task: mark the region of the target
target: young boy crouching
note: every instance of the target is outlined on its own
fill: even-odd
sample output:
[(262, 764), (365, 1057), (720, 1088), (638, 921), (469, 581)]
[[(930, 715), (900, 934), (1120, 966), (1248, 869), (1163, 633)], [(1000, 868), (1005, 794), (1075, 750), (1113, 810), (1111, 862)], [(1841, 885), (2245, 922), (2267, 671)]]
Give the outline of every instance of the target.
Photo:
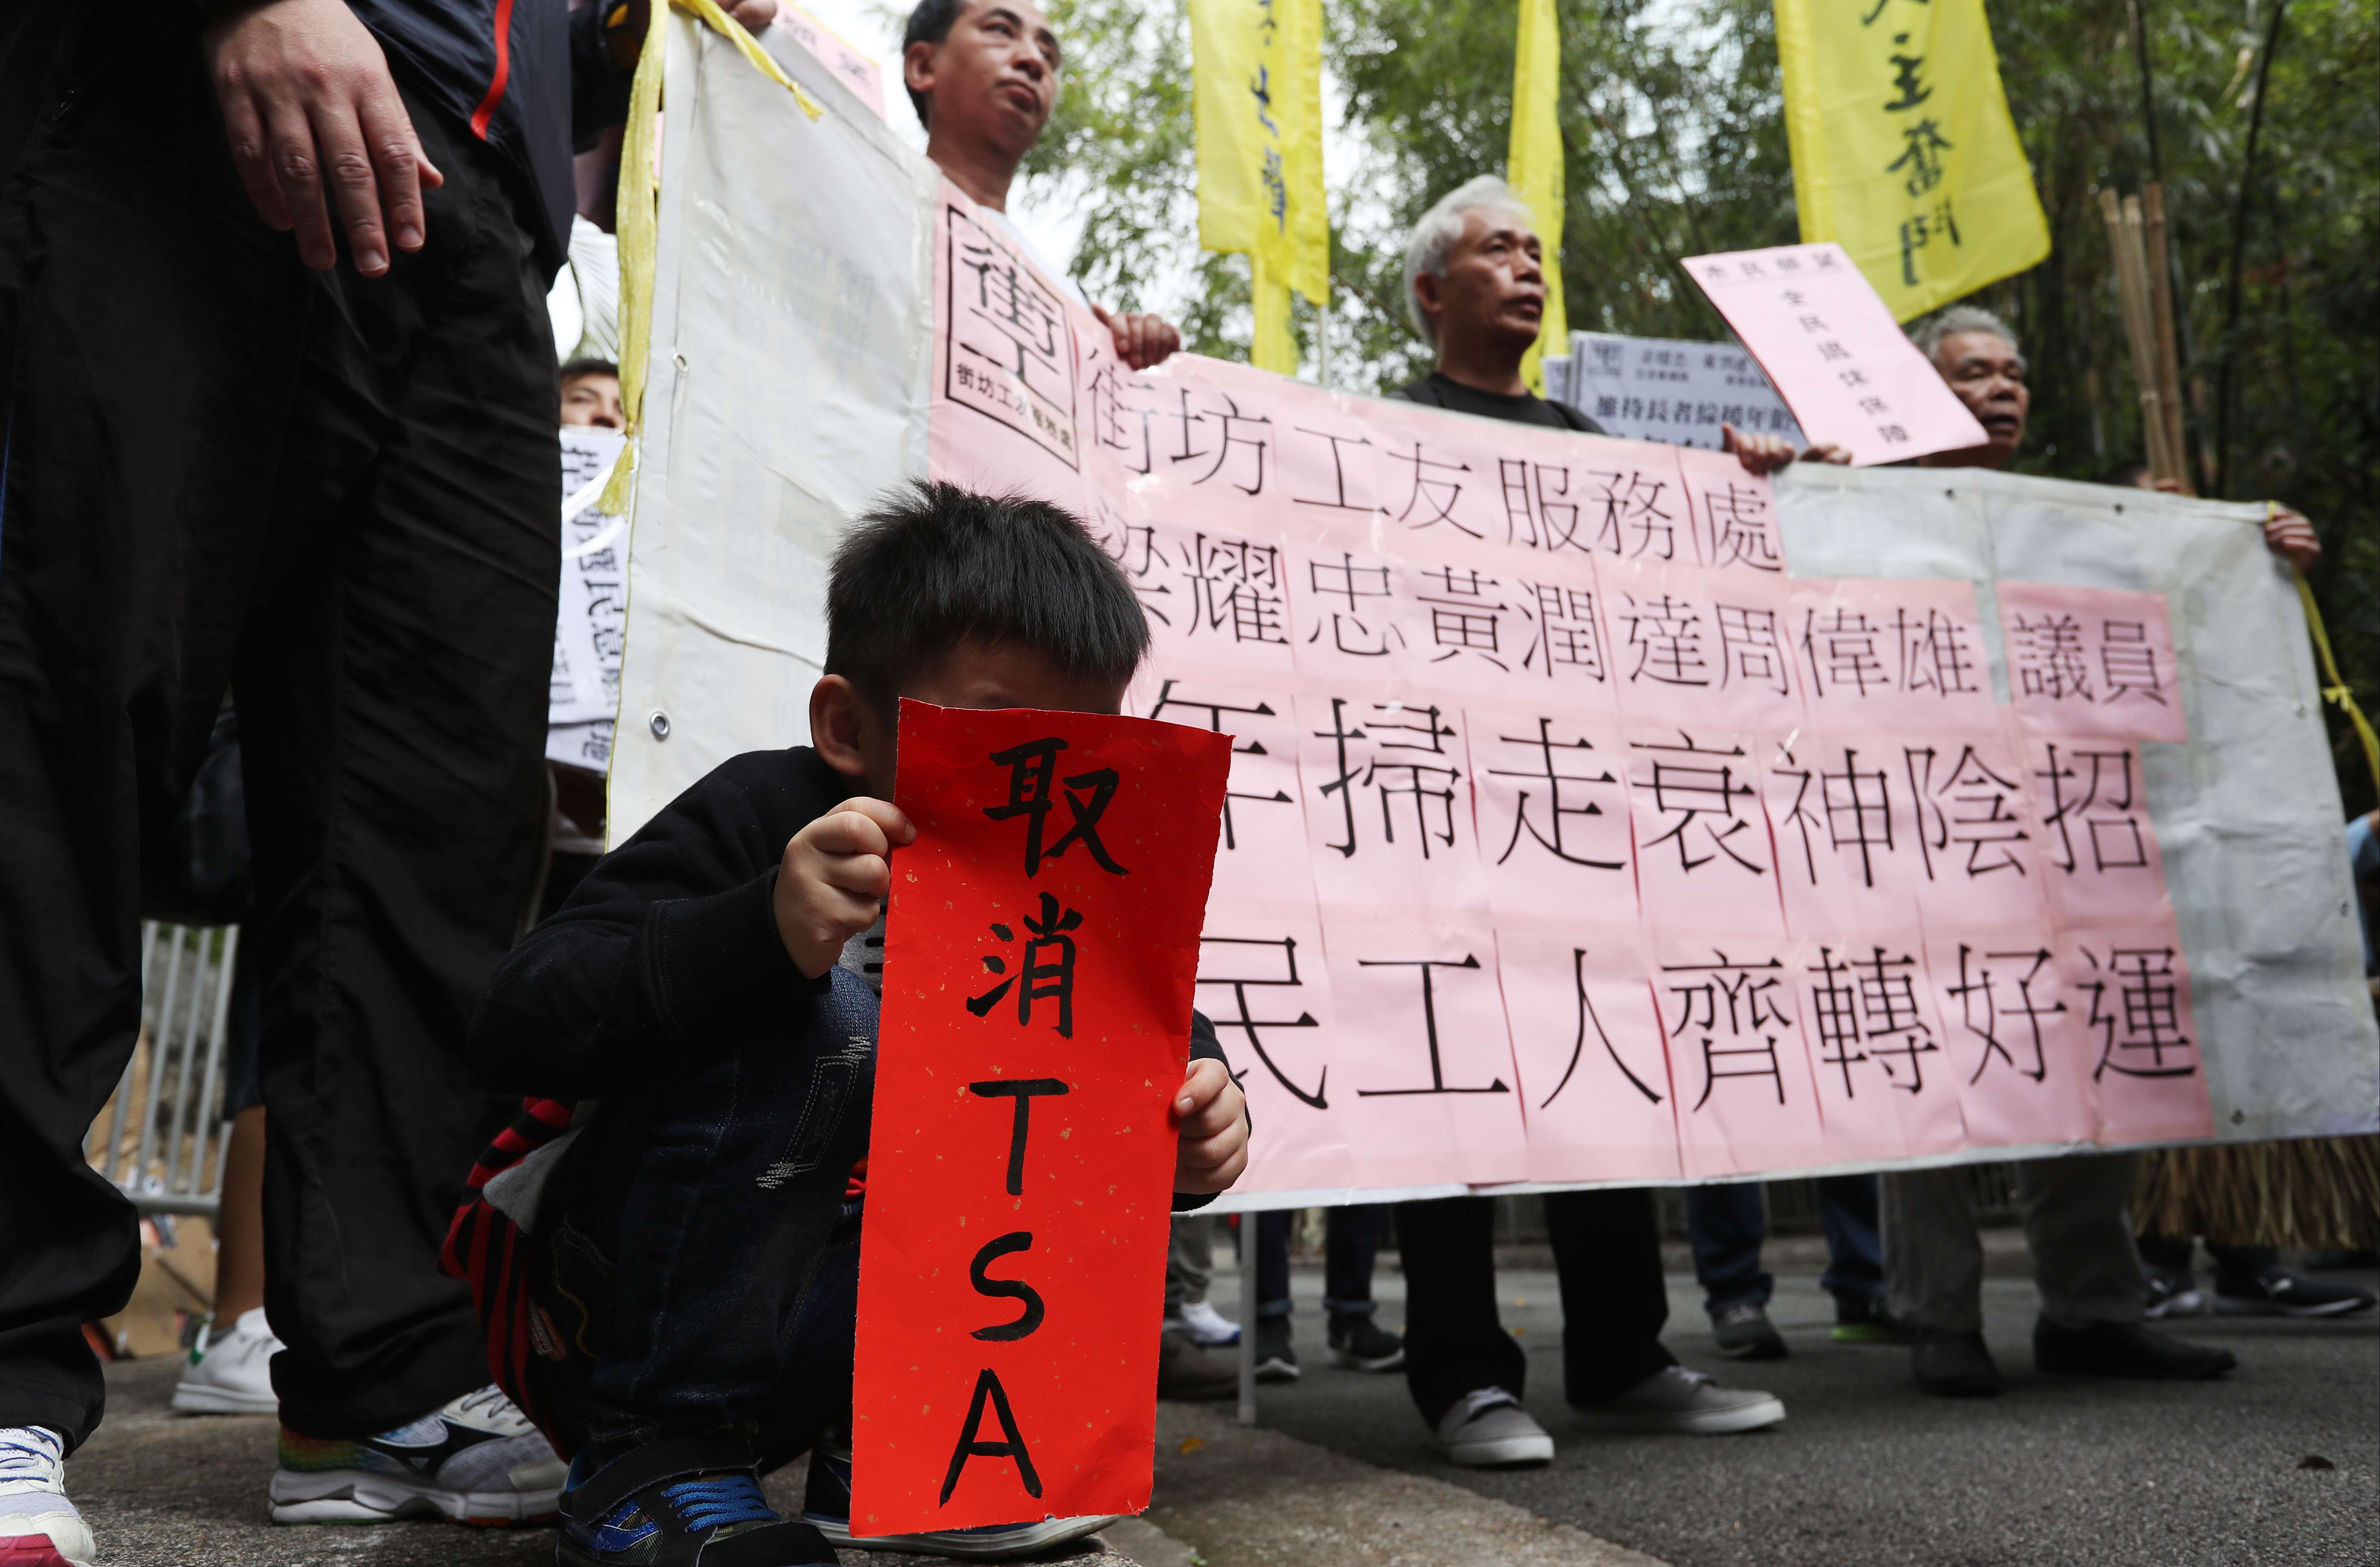
[[(832, 564), (826, 672), (810, 695), (811, 745), (729, 759), (595, 866), (562, 909), (515, 949), (499, 970), (472, 1028), (472, 1050), (494, 1072), (544, 1094), (473, 1173), (481, 1198), (458, 1215), (448, 1264), (471, 1278), (502, 1379), (573, 1461), (563, 1506), (560, 1562), (827, 1567), (848, 1535), (848, 1430), (861, 1221), (889, 856), (916, 834), (892, 797), (900, 697), (965, 709), (1029, 708), (1113, 714), (1148, 645), (1147, 622), (1127, 580), (1072, 516), (1043, 503), (985, 498), (942, 484), (916, 487), (856, 524)], [(1174, 1208), (1195, 1208), (1230, 1185), (1245, 1164), (1248, 1124), (1208, 1024), (1193, 1014), (1191, 1064), (1172, 1107), (1180, 1126)], [(906, 1547), (976, 1557), (1038, 1549), (1100, 1527), (1095, 1517), (905, 1537)], [(763, 1500), (756, 1476), (807, 1450), (813, 1453), (802, 1520), (781, 1519)]]

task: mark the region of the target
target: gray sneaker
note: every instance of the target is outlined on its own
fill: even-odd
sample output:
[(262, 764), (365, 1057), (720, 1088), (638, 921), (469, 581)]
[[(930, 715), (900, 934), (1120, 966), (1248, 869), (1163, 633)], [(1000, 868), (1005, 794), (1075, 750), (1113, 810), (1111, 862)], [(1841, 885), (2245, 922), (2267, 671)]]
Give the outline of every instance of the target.
[(1786, 1343), (1759, 1304), (1745, 1301), (1711, 1314), (1713, 1333), (1719, 1352), (1731, 1357), (1757, 1360), (1782, 1359), (1790, 1353)]
[(1578, 1423), (1591, 1429), (1646, 1433), (1722, 1434), (1762, 1428), (1783, 1421), (1786, 1411), (1781, 1400), (1769, 1392), (1721, 1388), (1710, 1377), (1672, 1366), (1616, 1395), (1592, 1404), (1573, 1406)]
[(1522, 1408), (1516, 1396), (1499, 1387), (1489, 1387), (1475, 1391), (1457, 1401), (1438, 1424), (1437, 1438), (1451, 1462), (1466, 1467), (1505, 1467), (1548, 1464), (1554, 1453), (1551, 1437)]

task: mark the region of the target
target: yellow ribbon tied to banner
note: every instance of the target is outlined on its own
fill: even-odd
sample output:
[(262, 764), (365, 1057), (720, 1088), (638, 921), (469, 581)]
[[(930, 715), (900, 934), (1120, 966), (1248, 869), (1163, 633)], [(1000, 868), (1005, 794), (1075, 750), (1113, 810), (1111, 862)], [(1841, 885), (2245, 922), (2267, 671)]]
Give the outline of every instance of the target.
[(623, 516), (628, 509), (643, 429), (642, 409), (648, 375), (658, 231), (658, 140), (667, 43), (667, 16), (672, 6), (695, 17), (732, 43), (757, 69), (791, 93), (801, 113), (815, 122), (823, 107), (787, 75), (753, 36), (714, 0), (670, 0), (653, 5), (632, 83), (622, 146), (616, 214), (620, 281), (621, 346), (619, 363), (622, 406), (628, 439), (597, 504), (602, 512)]
[(1190, 0), (1200, 241), (1208, 250), (1247, 253), (1251, 260), (1256, 322), (1252, 361), (1257, 368), (1294, 375), (1298, 364), (1291, 325), (1289, 292), (1293, 289), (1318, 307), (1328, 303), (1330, 262), (1323, 164), (1320, 72), (1322, 17), (1320, 0)]
[(1554, 0), (1520, 0), (1507, 180), (1530, 208), (1540, 239), (1547, 290), (1539, 338), (1523, 358), (1522, 376), (1532, 391), (1543, 394), (1543, 355), (1568, 353), (1568, 336), (1560, 261), (1566, 189), (1564, 152), (1558, 116), (1560, 44)]
[(2038, 262), (2050, 252), (2048, 231), (2027, 160), (2009, 110), (1982, 0), (1775, 0), (1775, 15), (1802, 240), (1839, 242), (1902, 322)]

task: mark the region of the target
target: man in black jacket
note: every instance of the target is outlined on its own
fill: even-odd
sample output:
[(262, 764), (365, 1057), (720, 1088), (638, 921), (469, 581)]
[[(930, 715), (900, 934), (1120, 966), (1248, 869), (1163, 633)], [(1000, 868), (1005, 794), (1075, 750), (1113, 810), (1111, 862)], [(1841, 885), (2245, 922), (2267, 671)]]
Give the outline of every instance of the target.
[[(1783, 1420), (1783, 1403), (1767, 1392), (1727, 1389), (1681, 1367), (1660, 1340), (1668, 1306), (1651, 1194), (1641, 1188), (1548, 1194), (1544, 1202), (1564, 1309), (1564, 1392), (1579, 1422), (1594, 1429), (1711, 1434), (1753, 1429)], [(1436, 370), (1393, 396), (1484, 417), (1597, 434), (1602, 431), (1581, 410), (1532, 395), (1519, 374), (1523, 357), (1539, 334), (1545, 291), (1541, 248), (1527, 209), (1502, 180), (1483, 176), (1445, 197), (1415, 225), (1405, 266), (1408, 308), (1417, 330), (1438, 351)], [(1497, 1318), (1491, 1199), (1465, 1197), (1399, 1204), (1396, 1227), (1408, 1289), (1404, 1368), (1415, 1403), (1451, 1462), (1471, 1467), (1547, 1464), (1553, 1440), (1521, 1406), (1527, 1358)], [(1794, 458), (1777, 436), (1740, 437), (1730, 427), (1726, 437), (1748, 470), (1764, 474)], [(1808, 455), (1832, 461), (1831, 448)]]
[(90, 1535), (59, 1489), (59, 1464), (99, 1423), (104, 1388), (80, 1324), (121, 1309), (140, 1267), (133, 1208), (84, 1162), (80, 1139), (124, 1070), (139, 1028), (140, 854), (182, 795), (227, 685), (238, 687), (258, 905), (241, 957), (261, 972), (269, 1316), (287, 1348), (273, 1367), (286, 1432), (275, 1516), (371, 1521), (400, 1506), (514, 1517), (549, 1510), (561, 1475), (540, 1437), (492, 1397), (467, 1293), (435, 1266), (463, 1170), (503, 1112), (462, 1044), (471, 1002), (516, 930), (534, 879), (544, 785), (540, 763), (556, 587), (556, 396), (545, 293), (565, 249), (572, 147), (624, 108), (637, 31), (612, 6), (569, 13), (565, 0), (136, 0), (131, 6), (18, 6), (0, 21), (0, 1545), (86, 1560)]

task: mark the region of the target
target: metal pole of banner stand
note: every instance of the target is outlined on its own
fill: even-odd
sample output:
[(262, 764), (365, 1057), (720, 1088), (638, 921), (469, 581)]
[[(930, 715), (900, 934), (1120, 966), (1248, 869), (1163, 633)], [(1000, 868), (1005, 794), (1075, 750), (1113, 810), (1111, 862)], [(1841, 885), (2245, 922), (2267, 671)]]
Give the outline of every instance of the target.
[(1330, 312), (1328, 304), (1324, 303), (1317, 308), (1318, 381), (1321, 389), (1327, 391), (1331, 388), (1329, 354)]
[(1240, 1336), (1238, 1345), (1239, 1383), (1237, 1418), (1241, 1426), (1257, 1425), (1257, 1327), (1258, 1306), (1257, 1245), (1258, 1216), (1252, 1211), (1240, 1215), (1239, 1242), (1240, 1273)]

